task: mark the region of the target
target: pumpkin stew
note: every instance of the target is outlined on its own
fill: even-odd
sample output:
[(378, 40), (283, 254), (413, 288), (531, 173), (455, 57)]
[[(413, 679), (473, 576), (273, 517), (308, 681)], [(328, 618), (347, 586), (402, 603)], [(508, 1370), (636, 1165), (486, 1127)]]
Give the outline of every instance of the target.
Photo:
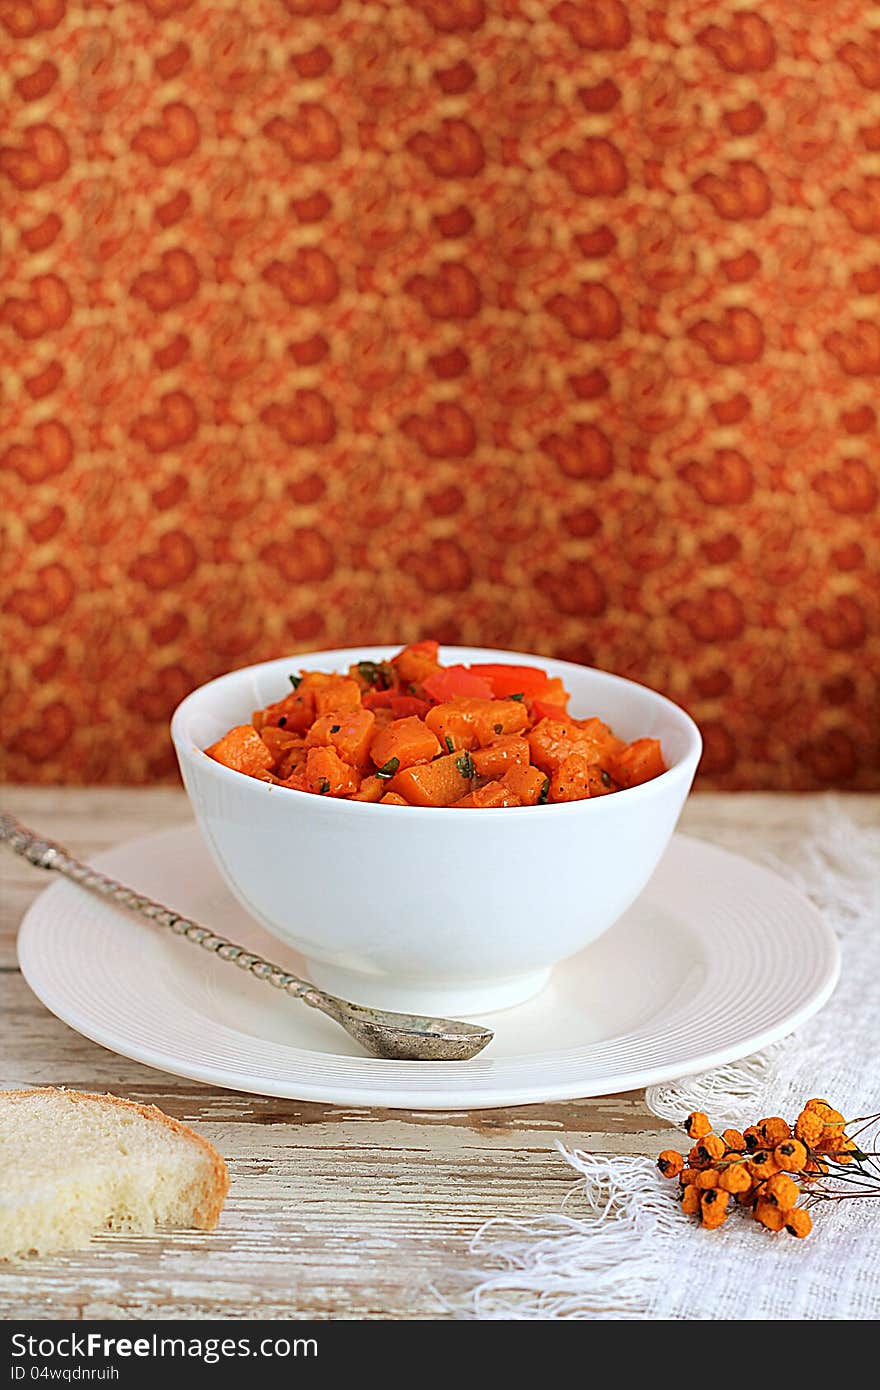
[(561, 680), (536, 667), (495, 663), (441, 666), (435, 640), (410, 644), (389, 661), (360, 660), (343, 673), (307, 672), (290, 676), (291, 690), (279, 700), (253, 713), (251, 723), (235, 727), (206, 750), (207, 755), (231, 769), (272, 784), (327, 797), (400, 806), (494, 808), (567, 802), (614, 793), (653, 779), (666, 770), (658, 740), (644, 737), (626, 744), (599, 718), (576, 719), (567, 712), (568, 695)]

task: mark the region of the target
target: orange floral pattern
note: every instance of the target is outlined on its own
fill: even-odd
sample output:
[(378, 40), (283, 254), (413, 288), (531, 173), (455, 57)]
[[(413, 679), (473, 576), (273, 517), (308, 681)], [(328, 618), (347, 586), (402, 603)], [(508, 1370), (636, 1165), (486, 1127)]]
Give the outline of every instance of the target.
[(422, 636), (536, 650), (603, 665), (663, 689), (694, 712), (705, 734), (704, 783), (720, 787), (880, 787), (877, 693), (880, 663), (878, 379), (880, 375), (880, 41), (870, 0), (653, 0), (248, 0), (0, 0), (0, 182), (3, 264), (0, 298), (2, 553), (0, 724), (5, 776), (23, 780), (140, 782), (174, 775), (165, 722), (188, 689), (222, 670), (289, 650)]

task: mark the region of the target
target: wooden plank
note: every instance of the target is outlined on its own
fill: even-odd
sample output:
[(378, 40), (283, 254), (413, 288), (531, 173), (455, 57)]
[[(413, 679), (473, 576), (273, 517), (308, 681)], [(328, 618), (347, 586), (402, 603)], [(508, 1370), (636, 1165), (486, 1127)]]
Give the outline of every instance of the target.
[(103, 1237), (85, 1251), (0, 1268), (0, 1313), (5, 1317), (437, 1317), (445, 1313), (434, 1287), (450, 1291), (474, 1266), (467, 1244), (482, 1222), (498, 1214), (521, 1218), (556, 1209), (572, 1185), (572, 1173), (555, 1149), (557, 1139), (596, 1151), (658, 1152), (665, 1126), (645, 1111), (641, 1094), (483, 1112), (405, 1112), (344, 1108), (218, 1091), (147, 1069), (94, 1046), (45, 1012), (16, 972), (0, 977), (0, 1011), (5, 1031), (0, 1086), (60, 1083), (83, 1089), (112, 1089), (196, 1125), (223, 1153), (230, 1165), (233, 1186), (218, 1232), (208, 1236), (182, 1232), (154, 1238)]

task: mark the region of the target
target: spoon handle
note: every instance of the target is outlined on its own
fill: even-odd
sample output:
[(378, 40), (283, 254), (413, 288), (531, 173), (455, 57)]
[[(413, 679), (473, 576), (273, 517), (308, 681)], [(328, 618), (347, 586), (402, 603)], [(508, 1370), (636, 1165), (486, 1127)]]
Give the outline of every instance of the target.
[(37, 867), (58, 872), (79, 885), (139, 915), (229, 962), (314, 1007), (323, 1009), (329, 997), (314, 985), (205, 927), (185, 917), (78, 860), (63, 847), (36, 834), (7, 813), (0, 815), (0, 841)]

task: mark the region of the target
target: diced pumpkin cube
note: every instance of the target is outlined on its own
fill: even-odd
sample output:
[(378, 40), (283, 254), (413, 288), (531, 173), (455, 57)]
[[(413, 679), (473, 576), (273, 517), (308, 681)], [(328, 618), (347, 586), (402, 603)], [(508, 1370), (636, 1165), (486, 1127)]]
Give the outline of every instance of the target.
[(549, 778), (544, 772), (527, 763), (513, 763), (505, 772), (502, 779), (504, 783), (519, 799), (523, 805), (535, 805), (547, 797)]
[(553, 770), (550, 781), (549, 800), (555, 803), (575, 801), (589, 798), (591, 794), (591, 783), (593, 767), (587, 754), (580, 752), (573, 752), (564, 758), (558, 766)]
[(652, 738), (641, 738), (631, 743), (613, 754), (607, 761), (607, 769), (613, 779), (623, 788), (629, 788), (653, 779), (667, 770), (663, 758), (660, 742)]
[(335, 748), (342, 760), (354, 767), (365, 768), (369, 766), (371, 743), (375, 733), (375, 716), (372, 711), (357, 707), (319, 716), (315, 721), (306, 737), (306, 747), (329, 746)]
[(315, 706), (316, 718), (328, 714), (335, 714), (348, 709), (359, 709), (361, 705), (361, 688), (358, 682), (348, 677), (334, 676), (329, 678), (329, 683), (315, 690)]
[(310, 726), (315, 716), (315, 699), (313, 690), (298, 688), (282, 699), (260, 710), (255, 711), (252, 717), (253, 726), (259, 731), (265, 726), (277, 726), (286, 728), (290, 732), (304, 733)]
[(494, 779), (502, 777), (511, 766), (518, 764), (528, 767), (529, 761), (529, 745), (525, 738), (517, 735), (500, 735), (484, 748), (474, 750), (472, 755), (475, 771), (479, 776)]
[(544, 717), (528, 734), (528, 741), (532, 763), (546, 773), (552, 774), (575, 749), (575, 744), (570, 723)]
[(477, 748), (479, 744), (470, 707), (475, 702), (465, 699), (456, 700), (434, 706), (425, 717), (425, 724), (437, 737), (441, 745), (450, 752)]
[(576, 752), (583, 754), (590, 763), (603, 762), (613, 754), (619, 743), (605, 724), (599, 718), (580, 721), (543, 718), (528, 735), (532, 763), (549, 773), (554, 772), (568, 756)]
[(593, 717), (585, 719), (573, 721), (578, 733), (576, 737), (579, 745), (584, 751), (595, 750), (598, 761), (626, 747), (624, 741), (616, 737), (608, 725), (598, 718)]
[(409, 685), (423, 686), (425, 680), (440, 669), (438, 657), (439, 644), (431, 639), (406, 646), (391, 660), (400, 684), (404, 689)]
[(550, 719), (557, 722), (573, 722), (564, 706), (558, 705), (539, 699), (529, 701), (529, 710), (533, 723), (536, 724), (544, 719)]
[(573, 801), (606, 794), (617, 789), (606, 770), (592, 760), (592, 751), (577, 750), (565, 758), (550, 778), (549, 798), (551, 802)]
[(308, 785), (305, 769), (305, 762), (304, 760), (302, 766), (292, 771), (290, 775), (284, 779), (278, 778), (278, 784), (289, 788), (295, 790), (306, 792), (311, 792), (312, 788)]
[(252, 725), (241, 725), (232, 729), (205, 751), (214, 760), (234, 770), (252, 776), (259, 776), (267, 772), (273, 767), (275, 760), (272, 753)]
[(513, 790), (502, 781), (492, 781), (481, 787), (476, 789), (454, 804), (458, 807), (465, 808), (494, 808), (518, 806), (523, 804)]
[(381, 804), (389, 805), (406, 806), (410, 804), (405, 798), (397, 793), (389, 791), (381, 799)]
[(299, 743), (291, 745), (281, 757), (275, 768), (276, 775), (283, 780), (289, 779), (295, 772), (305, 771), (307, 752), (304, 739), (300, 738)]
[(511, 700), (498, 700), (485, 703), (481, 709), (475, 712), (474, 724), (481, 747), (485, 747), (503, 735), (524, 734), (529, 726), (528, 712), (523, 703)]
[(395, 771), (408, 768), (418, 763), (431, 761), (442, 749), (434, 733), (416, 715), (396, 720), (375, 734), (370, 752), (372, 760), (377, 768), (381, 768), (396, 760)]
[(382, 800), (388, 785), (387, 779), (371, 775), (363, 778), (358, 791), (351, 799), (358, 801), (375, 803)]
[(286, 728), (273, 725), (265, 725), (261, 731), (260, 736), (272, 755), (275, 768), (292, 749), (302, 748), (305, 744), (302, 735)]
[(449, 747), (447, 739), (451, 741), (453, 749), (474, 749), (487, 746), (500, 736), (525, 732), (529, 723), (528, 711), (521, 702), (509, 700), (490, 700), (467, 697), (461, 697), (432, 708), (425, 717), (425, 723), (436, 734), (442, 745)]
[(349, 797), (358, 791), (360, 779), (354, 768), (342, 760), (334, 748), (326, 747), (312, 747), (307, 753), (305, 777), (307, 788), (314, 793), (336, 797)]
[(400, 771), (394, 776), (389, 789), (404, 797), (411, 805), (434, 806), (451, 806), (470, 791), (472, 763), (467, 754), (450, 754), (436, 758), (431, 763), (421, 763)]

